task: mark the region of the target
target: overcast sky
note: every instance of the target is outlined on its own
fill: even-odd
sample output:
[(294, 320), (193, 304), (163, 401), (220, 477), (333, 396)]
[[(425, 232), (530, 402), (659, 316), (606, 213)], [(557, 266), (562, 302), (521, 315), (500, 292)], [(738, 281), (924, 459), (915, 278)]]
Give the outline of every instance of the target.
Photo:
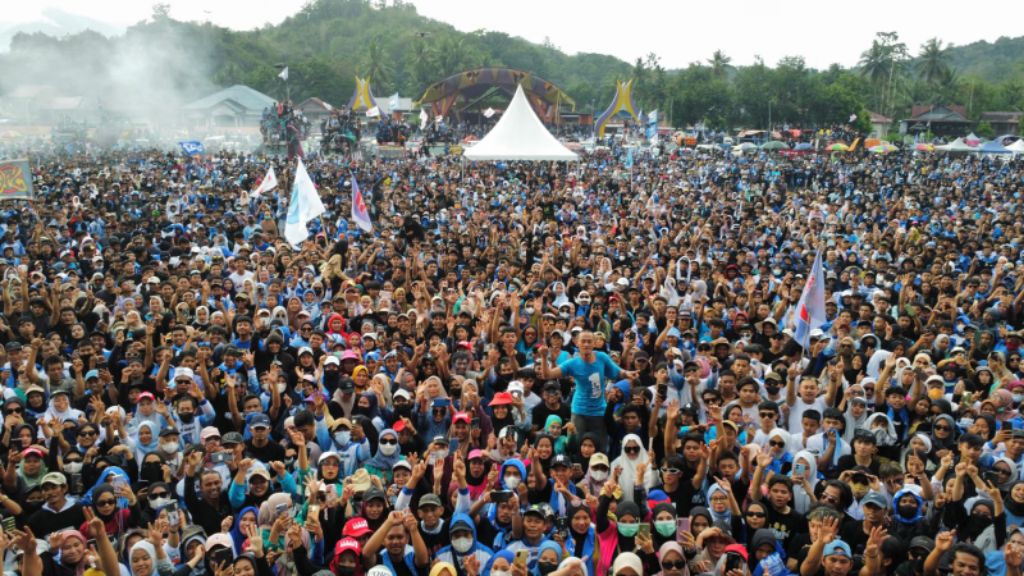
[[(855, 3), (815, 0), (738, 0), (713, 2), (636, 0), (621, 2), (570, 0), (413, 0), (420, 14), (452, 24), (463, 32), (479, 29), (498, 30), (539, 42), (546, 38), (566, 52), (593, 52), (611, 54), (631, 62), (650, 52), (658, 54), (669, 69), (705, 60), (717, 49), (722, 49), (738, 65), (750, 64), (758, 54), (770, 65), (787, 55), (803, 55), (810, 66), (822, 69), (835, 62), (852, 67), (878, 31), (896, 30), (914, 54), (925, 40), (933, 36), (958, 44), (1024, 34), (1024, 3), (1019, 0), (990, 0), (980, 5), (942, 0), (865, 0)], [(249, 29), (280, 21), (299, 10), (306, 0), (276, 0), (267, 3), (248, 0), (169, 0), (172, 17), (183, 20), (206, 20), (235, 29)], [(36, 2), (8, 2), (0, 16), (2, 25), (44, 20), (43, 11), (51, 7), (123, 27), (149, 17), (153, 3), (145, 0), (43, 0)]]

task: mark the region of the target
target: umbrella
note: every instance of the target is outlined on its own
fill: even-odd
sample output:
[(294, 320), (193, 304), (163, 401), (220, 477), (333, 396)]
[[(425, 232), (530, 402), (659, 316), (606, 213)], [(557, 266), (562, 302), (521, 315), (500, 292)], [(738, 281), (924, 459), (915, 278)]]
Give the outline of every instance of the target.
[(785, 143), (781, 141), (775, 140), (767, 142), (761, 146), (762, 150), (770, 151), (777, 150), (786, 150), (790, 147)]
[(811, 143), (807, 142), (801, 142), (796, 144), (795, 150), (800, 151), (811, 150), (813, 147)]
[(756, 149), (757, 147), (754, 143), (750, 142), (742, 142), (738, 147), (739, 149), (743, 151), (752, 150)]
[(935, 150), (935, 145), (928, 143), (918, 143), (915, 148), (917, 151), (921, 151), (932, 152)]
[(835, 143), (826, 147), (826, 151), (835, 152), (843, 152), (848, 151), (849, 147), (842, 143)]
[(876, 146), (869, 148), (869, 152), (879, 154), (887, 154), (895, 151), (899, 151), (897, 147), (887, 142), (884, 142)]

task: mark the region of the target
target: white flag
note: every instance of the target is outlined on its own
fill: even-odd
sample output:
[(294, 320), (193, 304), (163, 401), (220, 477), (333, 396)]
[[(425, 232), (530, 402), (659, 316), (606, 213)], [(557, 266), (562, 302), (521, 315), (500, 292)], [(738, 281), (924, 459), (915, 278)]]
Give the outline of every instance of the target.
[(265, 176), (261, 181), (258, 187), (254, 190), (253, 195), (258, 196), (264, 192), (268, 192), (276, 187), (278, 183), (276, 177), (273, 166), (271, 166)]
[(486, 118), (490, 118), (494, 115), (496, 111), (492, 108), (489, 107), (489, 108), (484, 111), (483, 114)]
[(388, 100), (388, 108), (390, 112), (394, 111), (399, 107), (400, 101), (398, 91)]
[(371, 108), (369, 108), (366, 112), (366, 117), (379, 117), (381, 112), (380, 111), (379, 107), (375, 106)]
[(429, 116), (425, 109), (421, 109), (420, 116), (419, 114), (420, 122), (420, 129), (423, 130), (426, 126), (429, 120)]
[(324, 213), (325, 209), (315, 187), (306, 170), (301, 158), (299, 158), (285, 225), (284, 236), (292, 246), (299, 246), (308, 236), (307, 223)]
[(289, 70), (287, 66), (282, 69), (282, 70), (278, 75), (279, 78), (287, 82), (289, 74)]

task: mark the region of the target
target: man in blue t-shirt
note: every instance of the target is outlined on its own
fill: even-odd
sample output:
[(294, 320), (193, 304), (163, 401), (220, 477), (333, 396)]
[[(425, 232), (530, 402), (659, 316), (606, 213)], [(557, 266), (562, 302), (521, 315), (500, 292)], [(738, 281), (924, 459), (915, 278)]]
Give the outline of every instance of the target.
[(637, 378), (637, 372), (622, 369), (604, 352), (594, 350), (594, 334), (589, 331), (583, 331), (577, 337), (576, 345), (579, 351), (578, 355), (553, 367), (548, 366), (549, 361), (546, 347), (541, 347), (538, 351), (541, 361), (541, 377), (546, 380), (571, 376), (575, 383), (571, 406), (573, 415), (572, 419), (579, 438), (590, 432), (598, 439), (600, 452), (606, 452), (608, 435), (604, 418), (606, 407), (605, 389), (608, 379), (617, 380), (621, 378), (632, 380)]

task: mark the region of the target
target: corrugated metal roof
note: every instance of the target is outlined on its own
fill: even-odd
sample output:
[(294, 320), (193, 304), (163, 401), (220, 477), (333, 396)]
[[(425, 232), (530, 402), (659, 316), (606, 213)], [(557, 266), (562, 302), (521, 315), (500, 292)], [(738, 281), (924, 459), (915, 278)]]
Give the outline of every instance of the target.
[(230, 100), (242, 106), (250, 112), (260, 112), (269, 106), (273, 106), (276, 101), (272, 98), (256, 90), (244, 85), (234, 85), (186, 105), (185, 108), (191, 110), (200, 110), (209, 109), (225, 101)]

